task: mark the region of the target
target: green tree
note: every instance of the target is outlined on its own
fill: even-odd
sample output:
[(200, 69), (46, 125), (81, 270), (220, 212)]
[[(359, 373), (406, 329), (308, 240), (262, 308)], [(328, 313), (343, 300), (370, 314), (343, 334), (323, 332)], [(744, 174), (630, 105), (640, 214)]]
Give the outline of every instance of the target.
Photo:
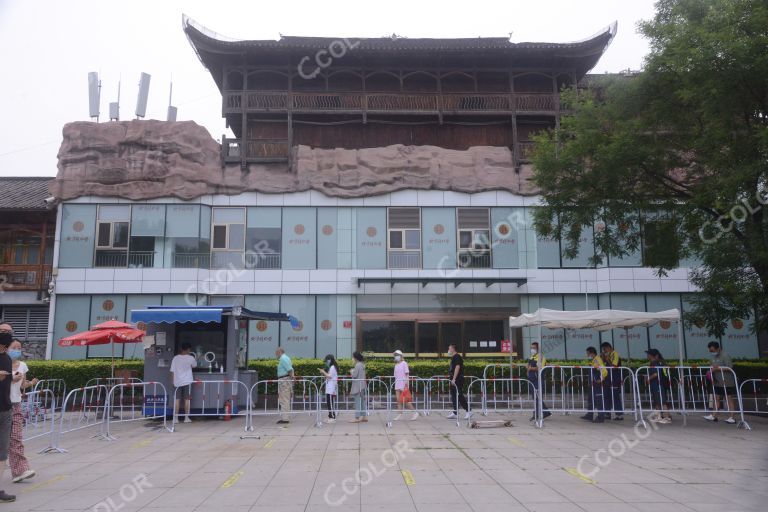
[(540, 187), (544, 205), (534, 215), (538, 231), (565, 240), (565, 253), (575, 255), (582, 229), (595, 230), (596, 264), (606, 256), (620, 257), (641, 249), (641, 232), (649, 243), (644, 248), (644, 261), (663, 274), (688, 256), (701, 262), (692, 275), (692, 281), (703, 291), (694, 298), (695, 312), (686, 320), (705, 323), (711, 334), (721, 335), (729, 319), (755, 316), (759, 332), (768, 330), (768, 166), (768, 3), (764, 0), (659, 0), (654, 19), (640, 23), (639, 30), (651, 43), (643, 70), (635, 76), (600, 76), (578, 90), (563, 91), (562, 101), (567, 109), (558, 129), (539, 135), (533, 159), (535, 183)]

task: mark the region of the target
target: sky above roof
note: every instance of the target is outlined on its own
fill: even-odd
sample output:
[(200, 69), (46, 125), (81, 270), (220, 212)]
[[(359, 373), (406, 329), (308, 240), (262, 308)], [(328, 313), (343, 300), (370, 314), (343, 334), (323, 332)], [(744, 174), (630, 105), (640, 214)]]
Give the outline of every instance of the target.
[(617, 72), (641, 67), (649, 44), (636, 32), (636, 22), (653, 17), (653, 0), (477, 0), (473, 2), (450, 0), (432, 1), (394, 0), (378, 3), (354, 1), (220, 1), (138, 0), (126, 2), (83, 1), (0, 0), (0, 53), (4, 70), (0, 88), (0, 176), (55, 176), (62, 126), (69, 121), (88, 121), (87, 72), (98, 71), (101, 79), (101, 122), (108, 118), (108, 103), (116, 100), (120, 81), (120, 120), (134, 119), (139, 76), (143, 70), (152, 76), (146, 118), (165, 119), (171, 78), (173, 82), (173, 103), (178, 109), (178, 120), (193, 120), (206, 127), (216, 140), (227, 132), (221, 113), (221, 99), (213, 80), (197, 58), (181, 28), (182, 12), (213, 31), (236, 39), (278, 39), (280, 34), (298, 36), (352, 37), (380, 37), (395, 34), (406, 37), (506, 37), (511, 33), (512, 42), (532, 41), (565, 42), (586, 39), (614, 21), (618, 21), (618, 34), (592, 73)]

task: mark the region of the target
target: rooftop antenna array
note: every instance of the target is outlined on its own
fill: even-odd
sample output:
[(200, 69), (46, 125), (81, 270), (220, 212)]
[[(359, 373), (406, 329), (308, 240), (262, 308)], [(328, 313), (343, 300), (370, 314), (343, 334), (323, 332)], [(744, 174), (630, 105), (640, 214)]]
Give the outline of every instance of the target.
[(88, 72), (88, 79), (89, 101), (89, 117), (96, 120), (97, 123), (99, 116), (100, 96), (101, 82), (99, 78), (98, 72)]

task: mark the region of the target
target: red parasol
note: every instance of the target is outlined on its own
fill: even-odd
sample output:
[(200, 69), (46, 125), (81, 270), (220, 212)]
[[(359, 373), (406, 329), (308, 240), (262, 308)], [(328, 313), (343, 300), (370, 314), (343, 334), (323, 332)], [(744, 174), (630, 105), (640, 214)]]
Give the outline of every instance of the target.
[(145, 334), (144, 331), (134, 328), (129, 324), (112, 320), (93, 326), (92, 330), (65, 337), (59, 340), (59, 346), (81, 346), (100, 345), (112, 343), (112, 377), (114, 377), (114, 343), (134, 343), (141, 342)]

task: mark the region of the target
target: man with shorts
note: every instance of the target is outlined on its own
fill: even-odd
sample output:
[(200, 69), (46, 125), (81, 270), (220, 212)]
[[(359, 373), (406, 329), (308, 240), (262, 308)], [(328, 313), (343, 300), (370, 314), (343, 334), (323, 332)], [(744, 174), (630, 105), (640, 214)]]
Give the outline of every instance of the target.
[(727, 411), (729, 415), (725, 422), (731, 424), (737, 423), (733, 416), (736, 407), (734, 398), (737, 397), (735, 377), (732, 369), (733, 364), (731, 358), (721, 348), (720, 344), (715, 341), (708, 342), (708, 348), (711, 360), (711, 368), (712, 384), (714, 392), (713, 412), (708, 415), (704, 416), (705, 420), (714, 422), (718, 421), (718, 412), (720, 405), (720, 400), (723, 399), (727, 407)]
[[(9, 450), (12, 426), (12, 404), (11, 399), (12, 367), (12, 361), (7, 352), (9, 346), (13, 340), (12, 336), (6, 329), (0, 333), (0, 480), (1, 482), (6, 467), (9, 454)], [(12, 495), (7, 494), (4, 490), (0, 490), (0, 503), (11, 502), (15, 501), (16, 497)]]
[(191, 348), (191, 344), (187, 342), (181, 344), (181, 352), (173, 358), (171, 365), (170, 370), (173, 375), (173, 382), (175, 389), (175, 402), (174, 406), (173, 423), (178, 423), (178, 414), (181, 402), (184, 401), (185, 411), (185, 416), (184, 423), (191, 423), (190, 415), (191, 401), (191, 384), (194, 382), (192, 369), (197, 366), (197, 360), (190, 354)]

